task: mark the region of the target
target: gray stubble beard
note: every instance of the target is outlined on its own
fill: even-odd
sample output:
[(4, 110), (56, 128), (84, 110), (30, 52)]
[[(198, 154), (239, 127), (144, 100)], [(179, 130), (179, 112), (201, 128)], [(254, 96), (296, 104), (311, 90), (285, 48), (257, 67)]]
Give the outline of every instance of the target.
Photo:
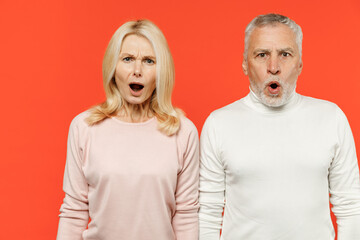
[[(253, 90), (255, 94), (260, 100), (264, 105), (271, 107), (280, 107), (287, 103), (291, 95), (295, 89), (296, 87), (296, 81), (292, 84), (283, 81), (277, 77), (272, 77), (268, 79), (259, 87), (250, 78), (250, 85)], [(282, 89), (282, 92), (280, 97), (279, 94), (278, 94), (267, 96), (265, 93), (268, 84), (273, 81), (275, 81), (279, 83)]]

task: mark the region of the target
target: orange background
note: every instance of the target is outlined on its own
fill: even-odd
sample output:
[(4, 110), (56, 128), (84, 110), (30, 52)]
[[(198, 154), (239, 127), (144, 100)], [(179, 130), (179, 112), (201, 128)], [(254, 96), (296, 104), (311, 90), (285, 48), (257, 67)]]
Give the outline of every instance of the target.
[(101, 76), (101, 62), (107, 44), (115, 30), (128, 19), (149, 18), (162, 29), (167, 39), (174, 58), (176, 70), (176, 84), (173, 97), (174, 104), (184, 110), (200, 131), (203, 123), (210, 112), (248, 94), (248, 80), (241, 70), (244, 30), (248, 22), (258, 14), (277, 12), (291, 17), (302, 27), (304, 35), (303, 50), (304, 68), (298, 82), (297, 91), (302, 94), (336, 102), (348, 116), (360, 153), (360, 98), (358, 94), (360, 87), (360, 0), (301, 1), (278, 0), (236, 1), (173, 1), (169, 0), (99, 1), (82, 0), (78, 1), (48, 1), (0, 0), (0, 35), (1, 121), (0, 204), (0, 239), (55, 239), (57, 229), (59, 208), (63, 198), (62, 181), (65, 162), (67, 133), (70, 122), (73, 117), (91, 106), (104, 100)]

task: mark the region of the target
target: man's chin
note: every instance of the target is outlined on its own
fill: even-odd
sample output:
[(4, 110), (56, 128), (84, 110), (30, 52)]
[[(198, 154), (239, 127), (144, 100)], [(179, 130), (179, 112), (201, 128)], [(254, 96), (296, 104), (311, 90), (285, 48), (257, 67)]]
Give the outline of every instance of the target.
[(267, 96), (265, 94), (261, 94), (260, 99), (261, 102), (265, 105), (271, 107), (279, 107), (283, 106), (286, 102), (283, 96), (278, 94), (274, 96), (273, 95)]

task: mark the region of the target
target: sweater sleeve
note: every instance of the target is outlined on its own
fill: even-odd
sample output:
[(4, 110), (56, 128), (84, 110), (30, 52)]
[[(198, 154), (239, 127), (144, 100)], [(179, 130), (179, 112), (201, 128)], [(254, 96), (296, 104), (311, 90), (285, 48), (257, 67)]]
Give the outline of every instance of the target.
[(338, 240), (360, 240), (360, 189), (359, 170), (354, 141), (350, 127), (345, 115), (340, 109), (337, 109), (337, 128), (338, 142), (333, 160), (329, 170), (329, 186), (331, 195), (330, 200), (333, 206), (332, 210), (337, 218), (338, 232)]
[[(177, 183), (175, 196), (176, 202), (176, 210), (172, 220), (173, 229), (177, 240), (198, 240), (198, 196), (199, 174), (199, 143), (197, 129), (190, 121), (188, 120), (182, 122), (179, 137), (183, 147), (182, 167), (177, 176)], [(190, 128), (190, 132), (186, 130)], [(186, 135), (182, 133), (187, 132)]]
[(200, 141), (200, 195), (199, 199), (200, 207), (199, 216), (200, 240), (219, 240), (222, 221), (222, 213), (224, 208), (225, 180), (225, 175), (223, 163), (221, 161), (217, 143), (217, 138), (215, 130), (215, 125), (211, 115), (206, 121), (203, 128)]
[(86, 228), (89, 220), (88, 207), (88, 202), (87, 198), (88, 194), (88, 185), (82, 169), (82, 150), (80, 146), (80, 126), (79, 126), (81, 119), (76, 118), (71, 122), (68, 138), (67, 155), (63, 185), (63, 189), (65, 193), (65, 197), (62, 205), (60, 209), (60, 217), (58, 229), (57, 240), (71, 240), (82, 239), (82, 233)]

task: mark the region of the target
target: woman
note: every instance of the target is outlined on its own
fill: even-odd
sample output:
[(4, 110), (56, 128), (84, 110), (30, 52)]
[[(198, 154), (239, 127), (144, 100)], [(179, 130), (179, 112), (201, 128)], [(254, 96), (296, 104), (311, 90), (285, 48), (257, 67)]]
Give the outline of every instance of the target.
[(198, 198), (198, 137), (196, 127), (176, 109), (171, 105), (171, 96), (174, 80), (174, 70), (173, 61), (165, 38), (160, 30), (151, 22), (147, 20), (126, 22), (114, 34), (107, 48), (103, 62), (103, 82), (107, 98), (105, 102), (75, 117), (71, 124), (69, 132), (67, 158), (64, 179), (65, 198), (60, 210), (60, 218), (57, 239), (82, 239), (171, 240), (189, 240), (198, 238)]

